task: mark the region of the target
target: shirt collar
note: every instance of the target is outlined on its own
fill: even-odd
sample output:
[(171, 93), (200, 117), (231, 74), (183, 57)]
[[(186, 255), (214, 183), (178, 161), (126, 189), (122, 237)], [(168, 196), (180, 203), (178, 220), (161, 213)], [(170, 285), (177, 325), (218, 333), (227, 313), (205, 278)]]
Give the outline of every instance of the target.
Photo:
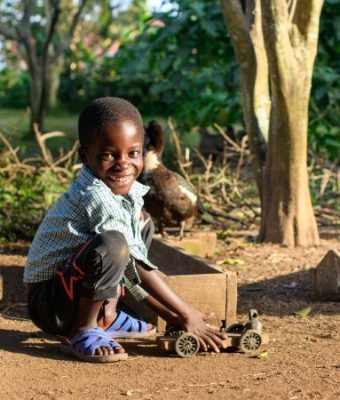
[[(114, 196), (119, 198), (124, 197), (119, 195), (114, 195), (108, 187), (98, 178), (94, 175), (89, 166), (83, 165), (78, 176), (78, 181), (80, 185), (86, 188), (93, 185), (99, 185), (105, 188), (111, 192)], [(132, 199), (136, 200), (136, 199), (144, 196), (148, 192), (150, 188), (144, 185), (137, 181), (135, 181), (132, 186), (128, 194)]]

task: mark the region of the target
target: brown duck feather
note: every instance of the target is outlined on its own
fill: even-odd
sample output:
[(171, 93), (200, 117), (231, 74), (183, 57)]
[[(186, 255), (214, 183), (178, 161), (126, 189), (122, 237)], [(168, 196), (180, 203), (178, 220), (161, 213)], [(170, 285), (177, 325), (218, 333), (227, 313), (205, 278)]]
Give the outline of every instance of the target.
[[(145, 157), (145, 169), (141, 179), (143, 183), (150, 187), (150, 190), (144, 198), (146, 210), (160, 223), (170, 227), (179, 226), (184, 223), (187, 225), (192, 223), (197, 213), (197, 197), (183, 177), (165, 167), (162, 161), (163, 141), (163, 132), (161, 127), (156, 121), (152, 121), (145, 130), (147, 143)], [(151, 164), (148, 160), (152, 160)]]

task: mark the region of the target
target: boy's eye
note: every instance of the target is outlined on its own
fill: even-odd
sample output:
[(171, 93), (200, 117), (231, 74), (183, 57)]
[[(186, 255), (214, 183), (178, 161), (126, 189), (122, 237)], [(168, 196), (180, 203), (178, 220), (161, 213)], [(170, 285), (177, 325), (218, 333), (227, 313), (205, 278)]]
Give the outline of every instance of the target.
[(113, 159), (114, 158), (112, 154), (113, 153), (103, 153), (101, 154), (100, 155), (100, 159), (104, 161), (109, 161)]
[(129, 156), (132, 158), (136, 158), (138, 157), (140, 152), (138, 150), (134, 150), (134, 151), (129, 152)]

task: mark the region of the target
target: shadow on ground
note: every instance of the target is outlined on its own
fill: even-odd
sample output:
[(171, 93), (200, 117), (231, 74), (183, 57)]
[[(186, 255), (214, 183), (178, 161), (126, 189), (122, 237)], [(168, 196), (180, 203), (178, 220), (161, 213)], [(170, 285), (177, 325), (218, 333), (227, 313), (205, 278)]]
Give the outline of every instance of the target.
[(340, 314), (340, 302), (323, 301), (325, 302), (313, 300), (312, 295), (310, 276), (310, 269), (300, 271), (270, 279), (259, 281), (253, 284), (238, 286), (238, 313), (247, 313), (250, 308), (256, 308), (260, 314), (266, 314), (282, 316), (287, 315), (293, 315), (298, 311), (306, 307), (312, 307), (312, 313), (316, 314), (331, 315)]
[[(65, 360), (65, 355), (61, 353), (59, 346), (60, 342), (57, 337), (40, 332), (26, 332), (15, 330), (0, 329), (0, 334), (1, 340), (0, 349), (8, 352), (15, 353), (26, 354), (30, 356), (60, 360)], [(158, 348), (155, 340), (149, 339), (131, 340), (127, 341), (123, 340), (119, 340), (119, 341), (131, 357), (141, 356), (164, 357), (163, 351)], [(71, 356), (70, 359), (75, 360)]]

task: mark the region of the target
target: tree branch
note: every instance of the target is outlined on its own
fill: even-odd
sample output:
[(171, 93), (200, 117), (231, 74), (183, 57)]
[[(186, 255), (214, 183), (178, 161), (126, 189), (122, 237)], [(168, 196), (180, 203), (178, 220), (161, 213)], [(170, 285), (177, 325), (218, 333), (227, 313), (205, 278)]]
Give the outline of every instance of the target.
[(50, 0), (49, 2), (52, 9), (51, 18), (49, 26), (48, 31), (44, 44), (42, 55), (42, 60), (43, 60), (47, 61), (48, 53), (49, 46), (52, 40), (53, 36), (55, 32), (56, 26), (58, 22), (59, 16), (61, 11), (59, 6), (60, 4), (59, 0)]
[(296, 4), (297, 6), (297, 0), (290, 0), (288, 4), (289, 16), (289, 20), (291, 23), (295, 14)]
[(319, 24), (321, 11), (324, 1), (325, 0), (297, 0), (296, 8), (292, 22), (296, 25), (300, 33), (303, 37), (309, 49), (316, 51), (319, 29)]
[(24, 1), (24, 7), (23, 16), (20, 22), (21, 23), (17, 23), (16, 28), (19, 38), (19, 42), (20, 41), (24, 42), (26, 46), (31, 34), (30, 18), (32, 13), (33, 5), (33, 0), (28, 0)]
[[(290, 30), (290, 26), (288, 10), (287, 0), (262, 0), (262, 23), (264, 34), (264, 39), (271, 72), (271, 78), (277, 80), (287, 77), (295, 75), (287, 71), (291, 71), (295, 64), (294, 54), (289, 34)], [(283, 88), (285, 86), (283, 80), (282, 81)]]
[(54, 62), (59, 56), (65, 52), (65, 51), (69, 46), (72, 40), (73, 34), (74, 31), (79, 21), (79, 19), (86, 4), (88, 0), (81, 0), (81, 2), (76, 13), (75, 14), (70, 25), (69, 31), (68, 32), (65, 38), (56, 50), (54, 54), (50, 59), (49, 62), (50, 64)]
[(229, 32), (235, 53), (239, 61), (241, 68), (250, 62), (249, 55), (252, 53), (248, 51), (252, 46), (247, 25), (247, 22), (239, 1), (240, 0), (220, 0), (220, 2), (225, 22)]
[(9, 27), (2, 23), (0, 23), (0, 35), (2, 35), (7, 39), (17, 41), (19, 41), (19, 37), (15, 29)]

